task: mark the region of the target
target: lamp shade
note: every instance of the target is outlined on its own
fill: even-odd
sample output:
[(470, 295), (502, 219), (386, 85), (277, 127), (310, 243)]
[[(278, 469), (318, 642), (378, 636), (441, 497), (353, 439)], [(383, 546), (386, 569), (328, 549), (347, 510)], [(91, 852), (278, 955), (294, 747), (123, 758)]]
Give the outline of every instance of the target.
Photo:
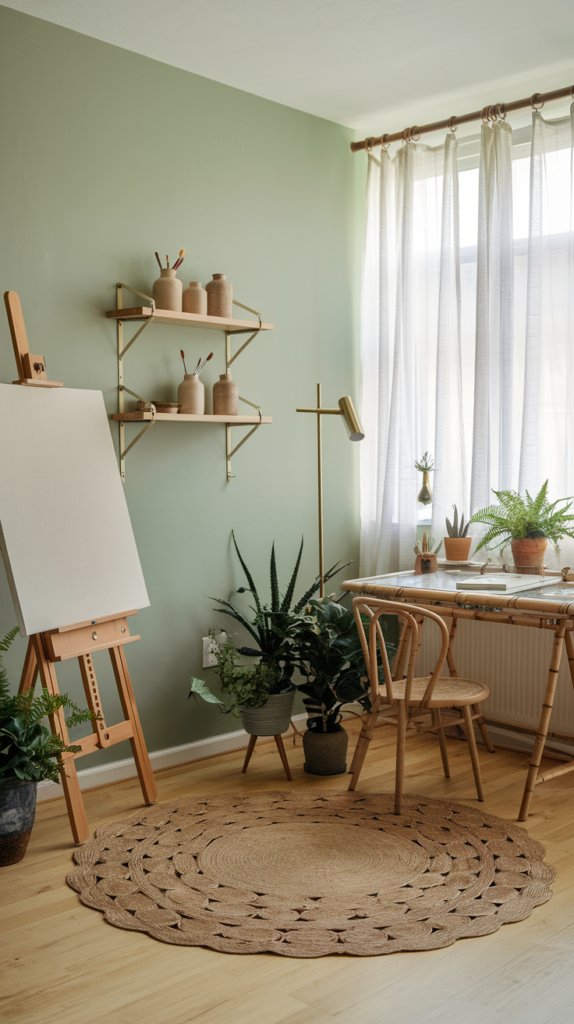
[(355, 410), (352, 400), (350, 396), (346, 396), (339, 399), (338, 403), (340, 411), (344, 421), (351, 441), (360, 441), (364, 439), (364, 432)]

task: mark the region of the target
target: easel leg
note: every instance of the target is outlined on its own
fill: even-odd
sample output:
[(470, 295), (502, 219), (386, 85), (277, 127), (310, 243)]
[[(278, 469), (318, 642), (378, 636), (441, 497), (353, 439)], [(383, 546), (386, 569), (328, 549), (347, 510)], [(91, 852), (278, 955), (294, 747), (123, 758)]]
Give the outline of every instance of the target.
[(28, 643), (19, 689), (19, 693), (24, 693), (34, 688), (38, 671), (38, 665), (32, 636), (30, 637)]
[(563, 625), (556, 629), (545, 696), (538, 731), (536, 735), (534, 747), (526, 782), (518, 820), (523, 821), (527, 820), (531, 801), (545, 745), (551, 714), (564, 641), (565, 631)]
[(124, 648), (120, 646), (109, 649), (120, 700), (125, 717), (131, 722), (133, 730), (133, 736), (130, 740), (132, 750), (145, 803), (149, 804), (154, 802), (157, 798), (157, 787), (151, 766), (145, 742), (125, 657)]
[(249, 763), (256, 743), (258, 737), (254, 735), (250, 735), (249, 741), (243, 766), (242, 771), (244, 774), (246, 771)]
[[(61, 762), (63, 767), (61, 774), (61, 779), (73, 836), (75, 843), (80, 844), (89, 838), (90, 833), (76, 770), (73, 757), (64, 755)], [(54, 665), (47, 659), (43, 648), (41, 636), (37, 634), (31, 638), (33, 644), (37, 667), (40, 673), (42, 686), (46, 688), (52, 696), (59, 696), (56, 674)], [(65, 744), (69, 744), (69, 739), (65, 719), (64, 711), (61, 707), (50, 719), (52, 732), (60, 737)], [(35, 672), (30, 663), (30, 672)]]
[(292, 777), (287, 759), (281, 734), (274, 735), (275, 742), (280, 755), (285, 772), (289, 781), (292, 781)]

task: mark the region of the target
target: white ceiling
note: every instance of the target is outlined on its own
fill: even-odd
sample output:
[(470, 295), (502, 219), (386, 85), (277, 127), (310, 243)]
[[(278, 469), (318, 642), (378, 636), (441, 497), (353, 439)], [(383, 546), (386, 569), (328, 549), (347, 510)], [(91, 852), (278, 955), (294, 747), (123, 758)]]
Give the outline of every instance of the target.
[[(574, 80), (574, 2), (567, 0), (461, 0), (158, 0), (4, 0), (4, 5), (277, 102), (356, 128), (360, 132), (377, 134), (453, 113), (462, 113), (491, 102), (514, 99), (527, 92), (559, 87)], [(457, 103), (453, 111), (447, 102), (455, 95)], [(480, 92), (488, 82), (489, 96)]]

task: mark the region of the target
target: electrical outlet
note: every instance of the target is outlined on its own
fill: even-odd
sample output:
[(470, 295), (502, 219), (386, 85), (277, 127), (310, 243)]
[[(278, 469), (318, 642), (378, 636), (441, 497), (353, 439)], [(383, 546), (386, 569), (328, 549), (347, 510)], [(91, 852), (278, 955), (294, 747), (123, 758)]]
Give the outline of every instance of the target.
[[(217, 666), (217, 659), (215, 654), (212, 649), (212, 639), (208, 636), (202, 637), (203, 653), (203, 668), (213, 667)], [(227, 642), (228, 636), (226, 632), (222, 631), (215, 639), (217, 644), (221, 644)]]

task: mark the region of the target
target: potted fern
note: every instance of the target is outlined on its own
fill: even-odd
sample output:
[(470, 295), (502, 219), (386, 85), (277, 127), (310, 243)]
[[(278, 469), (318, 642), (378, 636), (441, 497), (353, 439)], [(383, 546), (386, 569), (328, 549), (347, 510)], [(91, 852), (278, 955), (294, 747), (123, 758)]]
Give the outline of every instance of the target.
[(65, 720), (68, 727), (90, 720), (92, 716), (88, 710), (83, 711), (64, 694), (54, 697), (44, 688), (41, 696), (35, 697), (33, 691), (11, 696), (5, 669), (2, 664), (2, 656), (9, 648), (19, 631), (15, 626), (0, 642), (0, 867), (16, 863), (24, 858), (35, 818), (37, 785), (40, 780), (59, 781), (60, 766), (56, 760), (61, 753), (80, 751), (80, 746), (65, 745), (59, 737), (53, 735), (41, 722), (44, 717), (55, 715), (60, 708), (71, 708), (72, 714)]
[(469, 556), (472, 538), (467, 536), (469, 525), (468, 521), (465, 525), (464, 513), (459, 521), (457, 505), (453, 505), (454, 514), (452, 522), (446, 516), (446, 525), (448, 536), (444, 538), (445, 556), (448, 561), (467, 561)]
[(499, 502), (477, 512), (471, 518), (471, 523), (482, 523), (489, 528), (475, 550), (484, 548), (501, 550), (510, 543), (516, 572), (539, 573), (543, 567), (548, 540), (559, 552), (559, 541), (566, 537), (574, 538), (574, 515), (571, 511), (573, 503), (573, 498), (558, 499), (551, 504), (548, 499), (548, 479), (534, 498), (526, 490), (524, 496), (513, 490), (493, 491)]

